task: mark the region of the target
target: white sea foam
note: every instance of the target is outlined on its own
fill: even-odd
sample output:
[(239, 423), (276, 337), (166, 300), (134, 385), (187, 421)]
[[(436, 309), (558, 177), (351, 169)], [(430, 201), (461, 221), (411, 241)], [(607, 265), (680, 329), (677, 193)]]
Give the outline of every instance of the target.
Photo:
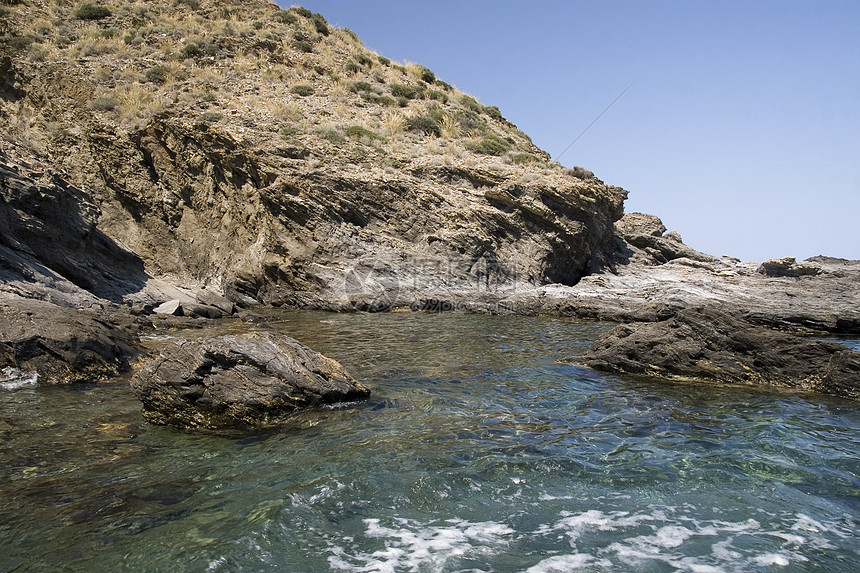
[(603, 531), (613, 531), (621, 528), (637, 526), (642, 521), (650, 518), (646, 515), (632, 516), (627, 512), (613, 512), (607, 513), (597, 510), (590, 510), (576, 515), (569, 512), (561, 512), (563, 518), (555, 524), (554, 529), (563, 530), (573, 542), (580, 537), (586, 530), (593, 529)]
[(790, 560), (786, 555), (774, 553), (768, 553), (753, 557), (753, 561), (758, 565), (763, 566), (787, 566), (790, 564)]
[(16, 368), (7, 367), (0, 370), (0, 387), (7, 390), (12, 390), (28, 386), (36, 385), (38, 381), (38, 373), (34, 372), (26, 373)]
[(351, 555), (342, 547), (333, 548), (333, 554), (329, 559), (329, 565), (334, 569), (362, 572), (382, 572), (440, 570), (448, 560), (466, 555), (489, 554), (508, 544), (508, 538), (514, 531), (505, 524), (493, 522), (474, 523), (462, 520), (451, 520), (430, 524), (420, 524), (411, 520), (397, 519), (393, 524), (384, 525), (380, 519), (364, 519), (367, 537), (383, 540), (384, 548), (371, 553), (359, 552)]
[[(553, 524), (540, 526), (534, 534), (545, 536), (553, 531), (562, 531), (570, 540), (572, 547), (587, 548), (589, 552), (578, 552), (571, 555), (549, 557), (528, 570), (533, 572), (572, 570), (587, 566), (601, 566), (604, 562), (642, 568), (647, 561), (660, 561), (677, 570), (698, 573), (740, 572), (755, 567), (784, 567), (794, 563), (808, 562), (808, 558), (803, 554), (805, 545), (817, 548), (826, 547), (825, 534), (839, 533), (839, 524), (819, 521), (802, 514), (798, 514), (784, 521), (784, 527), (766, 527), (753, 518), (738, 522), (694, 520), (678, 514), (676, 508), (669, 507), (637, 513), (588, 510), (580, 513), (560, 512), (560, 519)], [(750, 552), (748, 542), (736, 543), (736, 537), (746, 538), (775, 539), (769, 550), (759, 553)], [(594, 544), (595, 532), (612, 532), (614, 539), (603, 547)], [(715, 542), (707, 543), (706, 538), (714, 538)], [(643, 529), (652, 531), (642, 534)]]
[(612, 566), (611, 562), (605, 559), (598, 559), (588, 554), (578, 553), (576, 554), (555, 556), (545, 559), (526, 570), (526, 573), (561, 573), (576, 570), (585, 567), (595, 567), (608, 568)]

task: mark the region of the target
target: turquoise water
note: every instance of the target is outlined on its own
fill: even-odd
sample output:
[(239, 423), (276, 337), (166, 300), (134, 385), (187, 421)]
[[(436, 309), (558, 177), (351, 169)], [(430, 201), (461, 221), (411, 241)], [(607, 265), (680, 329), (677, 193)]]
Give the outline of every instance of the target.
[(141, 419), (138, 403), (123, 382), (71, 389), (27, 384), (0, 391), (0, 571), (377, 571), (381, 572), (504, 571), (807, 571), (852, 572), (860, 570), (860, 409), (854, 402), (751, 388), (630, 381), (555, 362), (585, 348), (607, 325), (561, 319), (405, 313), (377, 315), (291, 312), (274, 314), (266, 324), (234, 323), (229, 329), (276, 328), (340, 361), (375, 393), (369, 402), (301, 416), (286, 430), (250, 436), (203, 435), (150, 426)]

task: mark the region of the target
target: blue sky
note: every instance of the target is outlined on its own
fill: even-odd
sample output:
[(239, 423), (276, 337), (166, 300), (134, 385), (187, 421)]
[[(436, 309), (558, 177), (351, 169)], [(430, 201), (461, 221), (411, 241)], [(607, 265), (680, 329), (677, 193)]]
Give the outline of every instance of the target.
[(349, 27), (369, 47), (393, 60), (417, 62), (433, 70), (437, 76), (489, 105), (494, 105), (554, 158), (632, 82), (636, 83), (559, 160), (563, 165), (583, 165), (606, 182), (624, 187), (630, 193), (625, 210), (658, 214), (669, 228), (679, 231), (687, 244), (705, 252), (757, 261), (789, 255), (801, 259), (820, 254), (860, 260), (860, 1), (619, 1), (399, 0), (305, 0), (302, 5), (325, 16), (332, 25)]

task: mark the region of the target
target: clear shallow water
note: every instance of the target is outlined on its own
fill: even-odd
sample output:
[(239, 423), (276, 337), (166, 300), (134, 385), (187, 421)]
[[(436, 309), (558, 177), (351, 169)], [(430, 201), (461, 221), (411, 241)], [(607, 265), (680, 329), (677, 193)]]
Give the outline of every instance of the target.
[(0, 390), (0, 571), (525, 571), (858, 571), (860, 563), (860, 406), (842, 400), (739, 388), (629, 381), (554, 362), (584, 349), (606, 327), (563, 319), (420, 314), (346, 315), (292, 312), (275, 315), (268, 327), (282, 330), (339, 361), (375, 392), (368, 403), (300, 417), (286, 430), (253, 436), (221, 436), (184, 433), (145, 424), (138, 405), (125, 383), (68, 389), (27, 384)]

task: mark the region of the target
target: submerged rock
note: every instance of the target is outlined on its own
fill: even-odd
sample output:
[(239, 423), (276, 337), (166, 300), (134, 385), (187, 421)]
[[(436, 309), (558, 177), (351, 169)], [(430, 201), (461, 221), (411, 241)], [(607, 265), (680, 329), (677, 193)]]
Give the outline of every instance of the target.
[(734, 383), (759, 383), (819, 391), (849, 397), (860, 398), (860, 354), (836, 342), (813, 340), (789, 333), (756, 326), (744, 320), (710, 308), (680, 310), (668, 318), (658, 322), (618, 326), (599, 339), (582, 355), (566, 359), (603, 371), (679, 379), (698, 379)]
[(132, 387), (143, 404), (143, 414), (151, 423), (194, 428), (256, 428), (278, 426), (299, 410), (329, 404), (361, 400), (369, 397), (370, 391), (352, 378), (339, 363), (316, 352), (289, 337), (272, 333), (253, 332), (239, 335), (229, 335), (175, 342), (164, 348), (159, 356), (144, 366), (132, 379)]

